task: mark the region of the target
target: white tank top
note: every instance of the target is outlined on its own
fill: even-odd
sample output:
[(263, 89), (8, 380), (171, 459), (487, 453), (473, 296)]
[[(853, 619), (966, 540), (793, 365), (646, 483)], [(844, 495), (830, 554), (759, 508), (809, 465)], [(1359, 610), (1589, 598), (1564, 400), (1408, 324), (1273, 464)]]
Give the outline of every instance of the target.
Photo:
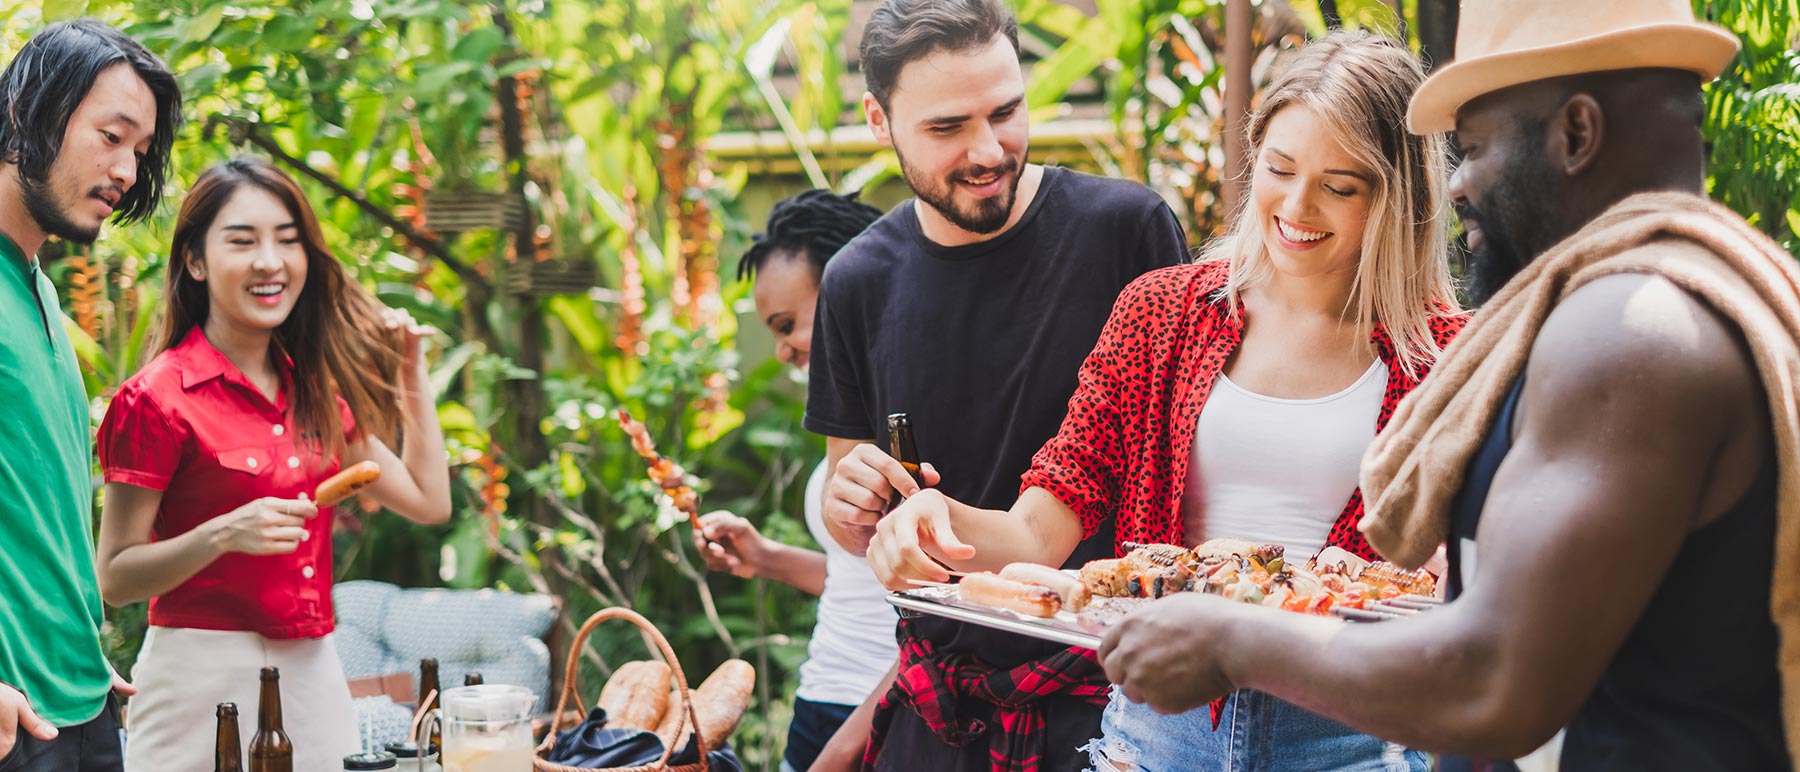
[(1182, 505), (1189, 546), (1209, 538), (1228, 537), (1284, 545), (1290, 555), (1310, 558), (1323, 547), (1331, 528), (1359, 482), (1361, 460), (1373, 437), (1386, 386), (1385, 364), (1378, 358), (1358, 380), (1338, 393), (1315, 399), (1280, 399), (1252, 393), (1221, 374), (1200, 413)]
[(865, 559), (843, 549), (825, 530), (822, 512), (822, 495), (827, 474), (825, 461), (820, 463), (808, 480), (804, 508), (808, 528), (827, 556), (827, 576), (817, 609), (816, 622), (808, 649), (809, 659), (800, 665), (797, 697), (814, 702), (848, 705), (861, 704), (876, 687), (898, 654), (895, 632), (898, 617), (894, 607), (886, 602), (887, 591), (879, 583)]

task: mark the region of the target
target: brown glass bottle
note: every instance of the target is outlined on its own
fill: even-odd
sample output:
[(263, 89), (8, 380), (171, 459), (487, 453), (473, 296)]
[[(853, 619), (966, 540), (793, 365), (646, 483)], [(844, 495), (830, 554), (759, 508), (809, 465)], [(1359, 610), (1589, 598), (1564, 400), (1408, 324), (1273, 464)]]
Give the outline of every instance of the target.
[(283, 730), (282, 710), (279, 687), (279, 669), (265, 666), (260, 672), (261, 688), (259, 700), (258, 727), (249, 747), (248, 772), (293, 772), (293, 748), (290, 740)]
[[(434, 658), (425, 658), (420, 661), (419, 704), (424, 709), (437, 709), (440, 704), (438, 696), (435, 692), (440, 692), (439, 669), (438, 661)], [(434, 728), (430, 737), (430, 743), (435, 744), (440, 743), (440, 732)]]
[[(925, 483), (921, 470), (921, 462), (914, 438), (909, 414), (902, 412), (887, 415), (890, 455), (901, 463), (917, 485), (924, 487)], [(889, 501), (888, 512), (898, 507), (904, 498), (897, 493)]]
[(484, 681), (482, 674), (475, 672), (465, 673), (464, 686), (471, 686), (482, 685)]
[(217, 723), (214, 772), (244, 772), (239, 732), (238, 711), (235, 703), (225, 702), (217, 706)]

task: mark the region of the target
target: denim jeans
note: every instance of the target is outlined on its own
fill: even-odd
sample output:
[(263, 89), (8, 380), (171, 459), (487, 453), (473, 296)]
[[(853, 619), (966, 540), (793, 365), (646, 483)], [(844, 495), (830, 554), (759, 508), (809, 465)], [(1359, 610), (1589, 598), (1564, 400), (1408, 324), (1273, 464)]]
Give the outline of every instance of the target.
[(803, 772), (811, 767), (825, 746), (857, 706), (815, 702), (801, 698), (795, 698), (793, 719), (789, 727), (787, 747), (783, 761), (783, 768)]
[(1206, 707), (1173, 716), (1155, 713), (1146, 705), (1129, 702), (1115, 686), (1102, 720), (1102, 736), (1087, 745), (1094, 771), (1112, 772), (1116, 769), (1137, 772), (1185, 772), (1191, 770), (1230, 772), (1427, 772), (1430, 766), (1425, 754), (1357, 732), (1345, 726), (1259, 692), (1239, 690), (1228, 699), (1216, 732), (1212, 726), (1211, 711)]

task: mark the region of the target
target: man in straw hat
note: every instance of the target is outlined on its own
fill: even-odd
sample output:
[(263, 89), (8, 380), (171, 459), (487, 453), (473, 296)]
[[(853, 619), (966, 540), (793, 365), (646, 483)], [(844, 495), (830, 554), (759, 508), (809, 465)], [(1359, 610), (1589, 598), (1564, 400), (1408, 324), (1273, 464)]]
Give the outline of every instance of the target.
[(1561, 732), (1563, 770), (1786, 770), (1800, 754), (1800, 293), (1794, 260), (1737, 216), (1703, 198), (1702, 85), (1734, 58), (1737, 41), (1720, 28), (1695, 22), (1688, 0), (1485, 0), (1463, 4), (1457, 50), (1461, 57), (1422, 85), (1408, 117), (1415, 132), (1455, 131), (1465, 156), (1450, 189), (1469, 233), (1475, 294), (1484, 307), (1370, 449), (1361, 481), (1370, 506), (1361, 528), (1384, 556), (1410, 568), (1448, 544), (1451, 604), (1404, 619), (1355, 626), (1192, 594), (1158, 602), (1109, 632), (1101, 651), (1108, 674), (1131, 697), (1165, 710), (1189, 709), (1240, 687), (1262, 690), (1376, 735), (1444, 754), (1445, 769), (1509, 769), (1519, 759)]

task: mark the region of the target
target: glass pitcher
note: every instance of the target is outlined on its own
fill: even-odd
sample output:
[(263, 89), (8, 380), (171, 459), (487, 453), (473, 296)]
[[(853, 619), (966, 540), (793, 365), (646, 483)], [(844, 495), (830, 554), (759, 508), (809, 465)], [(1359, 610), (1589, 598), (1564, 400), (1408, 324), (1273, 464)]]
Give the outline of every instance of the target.
[(444, 772), (532, 772), (535, 746), (532, 730), (531, 711), (536, 702), (536, 694), (527, 688), (515, 685), (484, 685), (450, 688), (440, 694), (442, 747), (439, 759)]

